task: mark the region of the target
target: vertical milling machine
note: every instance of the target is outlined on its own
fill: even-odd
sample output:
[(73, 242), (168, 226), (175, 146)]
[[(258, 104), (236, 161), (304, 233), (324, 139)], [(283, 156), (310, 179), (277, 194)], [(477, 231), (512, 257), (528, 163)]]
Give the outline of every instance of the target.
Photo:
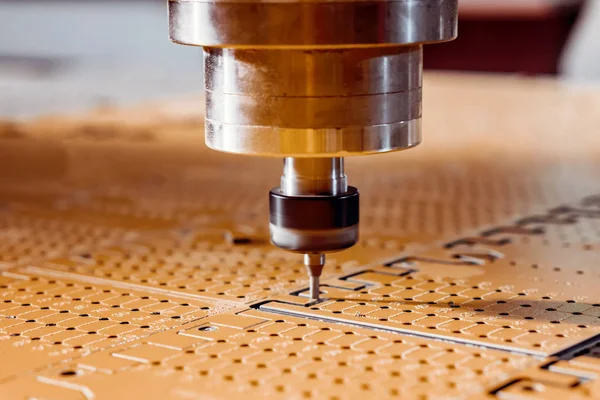
[(344, 169), (344, 157), (402, 150), (417, 146), (421, 140), (422, 93), (422, 48), (424, 44), (453, 40), (457, 33), (458, 0), (169, 0), (170, 38), (177, 43), (204, 47), (206, 114), (206, 144), (213, 149), (230, 153), (283, 158), (283, 172), (280, 186), (270, 191), (270, 223), (271, 241), (280, 248), (303, 254), (310, 279), (310, 297), (319, 299), (319, 280), (325, 261), (325, 254), (349, 248), (358, 241), (359, 191), (348, 184)]

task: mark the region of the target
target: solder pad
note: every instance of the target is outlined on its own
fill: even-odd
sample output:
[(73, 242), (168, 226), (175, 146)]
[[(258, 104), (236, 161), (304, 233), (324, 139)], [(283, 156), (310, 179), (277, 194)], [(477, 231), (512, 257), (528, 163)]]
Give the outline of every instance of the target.
[(322, 283), (323, 300), (315, 304), (306, 297), (307, 279), (299, 256), (276, 249), (268, 241), (267, 193), (282, 173), (280, 161), (220, 154), (203, 147), (201, 98), (125, 109), (104, 109), (81, 115), (46, 117), (26, 122), (6, 122), (0, 125), (0, 393), (1, 399), (262, 398), (540, 399), (600, 398), (600, 293), (600, 156), (600, 92), (541, 79), (474, 76), (429, 75), (425, 81), (424, 144), (408, 152), (348, 159), (349, 182), (361, 190), (361, 241), (355, 248), (329, 256)]

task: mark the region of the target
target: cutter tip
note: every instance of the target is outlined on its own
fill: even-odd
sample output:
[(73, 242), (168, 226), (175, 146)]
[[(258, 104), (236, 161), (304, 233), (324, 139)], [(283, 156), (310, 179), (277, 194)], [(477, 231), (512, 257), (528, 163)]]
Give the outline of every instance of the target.
[(304, 263), (308, 271), (310, 283), (309, 286), (309, 293), (311, 300), (318, 301), (320, 297), (320, 278), (325, 262), (325, 255), (321, 253), (309, 253), (304, 255)]

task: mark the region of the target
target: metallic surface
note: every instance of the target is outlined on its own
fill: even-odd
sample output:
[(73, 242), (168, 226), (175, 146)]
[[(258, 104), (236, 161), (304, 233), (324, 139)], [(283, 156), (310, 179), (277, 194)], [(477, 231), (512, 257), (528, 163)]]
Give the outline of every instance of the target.
[(325, 254), (319, 253), (308, 253), (304, 255), (304, 264), (308, 272), (309, 276), (309, 296), (311, 300), (318, 301), (320, 294), (320, 277), (322, 273), (325, 264), (326, 258)]
[(400, 44), (404, 45), (446, 41), (455, 38), (457, 33), (457, 0), (347, 1), (287, 1), (279, 2), (246, 0), (231, 2), (219, 1), (211, 2), (182, 0), (184, 1), (169, 1), (170, 38), (175, 42), (189, 45), (223, 47), (305, 46), (309, 47)]
[(350, 227), (333, 229), (313, 230), (304, 230), (284, 228), (271, 224), (269, 226), (271, 242), (279, 247), (290, 251), (299, 252), (333, 252), (342, 250), (350, 247), (357, 243), (359, 236), (359, 226), (355, 225)]
[[(362, 190), (361, 241), (350, 250), (329, 255), (321, 279), (319, 303), (312, 301), (303, 257), (269, 246), (264, 194), (280, 176), (281, 160), (234, 157), (193, 146), (202, 117), (194, 100), (128, 109), (105, 109), (89, 114), (0, 123), (0, 355), (0, 399), (224, 398), (327, 398), (475, 399), (595, 399), (600, 398), (598, 262), (600, 243), (600, 135), (600, 92), (540, 78), (426, 75), (427, 130), (432, 132), (426, 146), (407, 153), (346, 159), (344, 170)], [(577, 141), (564, 132), (577, 131)]]
[(364, 127), (360, 126), (347, 127), (340, 130), (336, 128), (308, 129), (277, 128), (254, 126), (239, 126), (223, 124), (217, 121), (206, 120), (206, 144), (212, 149), (231, 153), (277, 157), (314, 157), (318, 155), (326, 157), (336, 157), (371, 154), (415, 147), (421, 142), (421, 118), (413, 120), (387, 124), (383, 124)]
[(345, 193), (348, 189), (347, 178), (344, 171), (344, 158), (285, 158), (283, 172), (280, 189), (283, 194), (288, 196), (317, 195), (337, 195)]
[(422, 46), (388, 46), (390, 47), (323, 49), (240, 49), (208, 47), (204, 49), (206, 72), (205, 87), (207, 91), (241, 96), (251, 94), (263, 97), (339, 97), (360, 96), (402, 92), (420, 88), (422, 84)]
[(267, 156), (293, 156), (330, 157), (393, 151), (415, 146), (420, 142), (422, 46), (397, 46), (380, 48), (314, 49), (307, 50), (289, 49), (258, 49), (204, 48), (205, 61), (207, 145), (213, 149), (227, 152)]
[(359, 212), (360, 204), (360, 194), (355, 187), (349, 186), (347, 191), (336, 195), (320, 194), (284, 195), (279, 188), (272, 189), (269, 193), (269, 205), (270, 223), (277, 226), (301, 230), (321, 230), (347, 228), (358, 224), (360, 220)]

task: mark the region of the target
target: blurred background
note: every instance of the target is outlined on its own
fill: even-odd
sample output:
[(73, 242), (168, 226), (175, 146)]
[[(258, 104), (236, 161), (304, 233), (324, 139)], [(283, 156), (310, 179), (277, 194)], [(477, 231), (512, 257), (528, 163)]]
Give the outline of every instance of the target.
[[(0, 0), (0, 117), (27, 117), (44, 113), (71, 111), (102, 105), (120, 105), (144, 100), (168, 98), (178, 95), (200, 93), (202, 84), (202, 49), (175, 45), (169, 42), (165, 0)], [(600, 0), (460, 0), (459, 40), (439, 46), (429, 46), (425, 52), (425, 67), (431, 69), (555, 76), (588, 84), (600, 84)]]

